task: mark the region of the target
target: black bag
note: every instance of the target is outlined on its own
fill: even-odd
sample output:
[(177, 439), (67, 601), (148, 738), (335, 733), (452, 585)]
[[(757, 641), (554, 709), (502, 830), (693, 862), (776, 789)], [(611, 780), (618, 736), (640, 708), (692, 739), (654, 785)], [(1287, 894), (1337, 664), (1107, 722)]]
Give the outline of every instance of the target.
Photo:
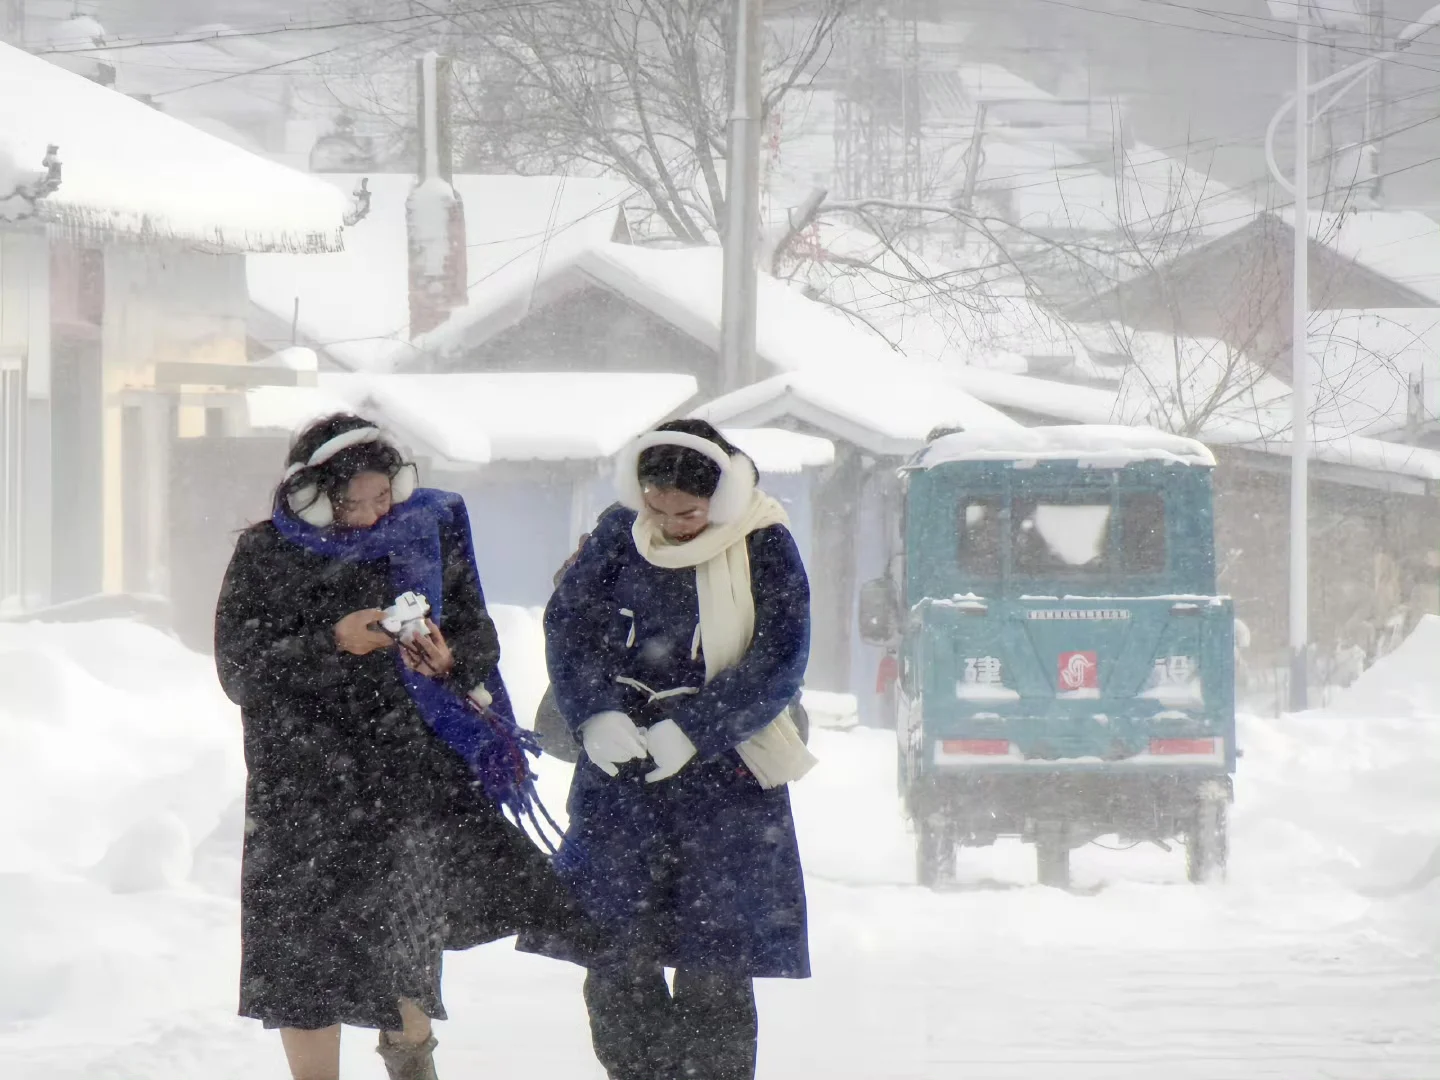
[(578, 763), (581, 748), (560, 711), (556, 702), (553, 686), (548, 686), (537, 708), (533, 729), (544, 753), (572, 764)]
[(791, 717), (796, 726), (798, 734), (802, 742), (808, 746), (810, 730), (810, 719), (806, 710), (803, 705), (802, 692), (796, 694), (789, 707)]

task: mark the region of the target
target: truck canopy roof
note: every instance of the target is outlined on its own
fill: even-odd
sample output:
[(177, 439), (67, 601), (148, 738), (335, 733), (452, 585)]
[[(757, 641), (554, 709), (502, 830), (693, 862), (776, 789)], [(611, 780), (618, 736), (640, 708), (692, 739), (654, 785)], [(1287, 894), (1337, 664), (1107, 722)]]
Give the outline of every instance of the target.
[(945, 435), (933, 441), (914, 458), (909, 467), (921, 471), (956, 462), (988, 461), (1033, 463), (1043, 461), (1072, 462), (1086, 468), (1117, 468), (1141, 462), (1155, 462), (1212, 468), (1216, 461), (1208, 448), (1196, 440), (1150, 428), (1113, 425), (1076, 425), (1027, 428), (1001, 431), (989, 430)]

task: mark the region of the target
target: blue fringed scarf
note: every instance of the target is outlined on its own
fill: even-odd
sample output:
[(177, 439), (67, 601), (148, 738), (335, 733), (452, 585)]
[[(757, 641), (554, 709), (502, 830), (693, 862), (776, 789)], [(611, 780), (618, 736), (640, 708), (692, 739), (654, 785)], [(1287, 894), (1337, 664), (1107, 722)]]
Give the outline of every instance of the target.
[[(431, 618), (443, 628), (443, 561), (440, 530), (447, 525), (464, 548), (463, 557), (476, 566), (468, 515), (460, 495), (422, 487), (369, 529), (316, 528), (297, 519), (282, 507), (276, 509), (271, 518), (282, 537), (322, 557), (353, 562), (388, 560), (392, 598), (410, 590), (423, 594), (431, 606)], [(466, 762), (492, 804), (515, 815), (517, 820), (535, 816), (535, 775), (525, 755), (541, 752), (533, 735), (518, 726), (498, 667), (483, 684), (493, 701), (487, 709), (455, 693), (444, 683), (406, 668), (397, 651), (396, 664), (407, 691), (430, 728)]]

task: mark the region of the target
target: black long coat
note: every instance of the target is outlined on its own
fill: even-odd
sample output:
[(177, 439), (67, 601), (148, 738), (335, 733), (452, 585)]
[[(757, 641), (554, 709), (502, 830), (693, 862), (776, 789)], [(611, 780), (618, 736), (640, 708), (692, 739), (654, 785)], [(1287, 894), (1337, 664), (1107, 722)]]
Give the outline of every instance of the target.
[[(466, 948), (529, 928), (565, 934), (576, 908), (541, 852), (485, 799), (461, 758), (430, 730), (408, 696), (389, 650), (359, 658), (336, 650), (333, 624), (354, 611), (393, 603), (386, 563), (328, 560), (286, 540), (267, 521), (241, 534), (225, 580), (216, 614), (216, 656), (221, 685), (242, 710), (248, 778), (242, 892), (242, 958), (240, 1012), (272, 1026), (317, 1028), (339, 1023), (399, 1030), (398, 997), (414, 998), (431, 1017), (443, 1018), (439, 979), (442, 948)], [(443, 632), (455, 656), (454, 683), (460, 693), (485, 681), (499, 661), (499, 642), (471, 561), (457, 538), (441, 534), (444, 563)]]

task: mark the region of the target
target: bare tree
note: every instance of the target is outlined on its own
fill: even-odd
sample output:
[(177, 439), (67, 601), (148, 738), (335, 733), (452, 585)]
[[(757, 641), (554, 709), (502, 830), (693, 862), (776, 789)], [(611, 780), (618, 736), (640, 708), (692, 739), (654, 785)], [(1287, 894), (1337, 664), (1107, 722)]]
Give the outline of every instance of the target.
[[(467, 165), (523, 173), (594, 171), (618, 174), (633, 183), (670, 237), (689, 243), (716, 242), (725, 211), (724, 170), (732, 72), (729, 42), (730, 0), (533, 0), (476, 5), (468, 0), (437, 0), (426, 8), (442, 19), (430, 43), (455, 59), (457, 80), (454, 127), (458, 151)], [(765, 113), (778, 109), (789, 95), (808, 86), (829, 57), (833, 33), (850, 0), (817, 0), (802, 16), (768, 23), (763, 80)], [(379, 117), (399, 132), (413, 127), (406, 85), (373, 76), (331, 85), (351, 111)]]

